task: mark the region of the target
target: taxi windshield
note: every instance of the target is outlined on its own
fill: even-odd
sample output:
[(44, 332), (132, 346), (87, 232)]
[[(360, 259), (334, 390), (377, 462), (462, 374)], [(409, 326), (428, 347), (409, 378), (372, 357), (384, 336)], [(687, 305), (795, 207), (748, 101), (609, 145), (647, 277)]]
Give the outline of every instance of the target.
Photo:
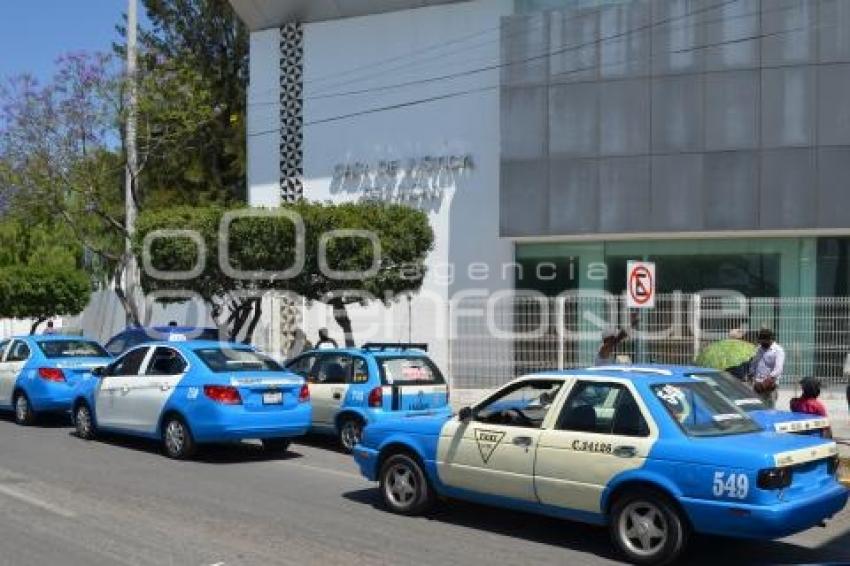
[(651, 389), (668, 413), (686, 434), (693, 437), (722, 436), (755, 432), (762, 429), (750, 417), (731, 401), (716, 391), (712, 386), (705, 382), (675, 383), (653, 385)]
[(739, 407), (746, 411), (762, 410), (767, 408), (761, 400), (754, 394), (752, 390), (739, 380), (727, 372), (714, 371), (712, 372), (702, 372), (690, 374), (689, 377), (706, 382), (718, 392)]
[(203, 348), (194, 350), (196, 354), (209, 369), (216, 373), (258, 371), (283, 371), (280, 365), (270, 358), (249, 349)]
[(111, 357), (100, 345), (93, 341), (76, 339), (78, 340), (46, 340), (36, 341), (39, 347), (47, 358), (51, 359), (64, 358), (97, 357)]

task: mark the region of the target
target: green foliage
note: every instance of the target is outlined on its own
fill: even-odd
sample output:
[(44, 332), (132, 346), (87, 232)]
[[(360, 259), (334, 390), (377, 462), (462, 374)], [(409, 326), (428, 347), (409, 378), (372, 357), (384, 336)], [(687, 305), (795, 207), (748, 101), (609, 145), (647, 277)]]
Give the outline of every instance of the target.
[[(245, 201), (245, 124), (248, 69), (248, 33), (226, 0), (142, 0), (151, 27), (140, 31), (140, 67), (139, 112), (140, 152), (145, 163), (140, 172), (141, 182), (147, 203), (151, 208), (184, 204), (228, 203)], [(116, 46), (117, 53), (124, 56), (123, 46)]]
[(695, 360), (696, 365), (721, 370), (725, 370), (729, 368), (737, 366), (750, 359), (756, 354), (756, 346), (743, 340), (733, 339), (724, 339), (709, 345), (698, 354)]
[[(155, 230), (192, 230), (200, 234), (206, 245), (205, 267), (200, 277), (187, 281), (158, 280), (143, 272), (141, 285), (146, 292), (169, 290), (191, 290), (202, 296), (213, 308), (221, 310), (238, 292), (274, 290), (294, 293), (307, 299), (338, 305), (372, 300), (391, 301), (400, 294), (418, 291), (425, 274), (424, 261), (433, 244), (433, 232), (424, 213), (405, 206), (374, 203), (343, 204), (339, 205), (299, 202), (282, 209), (299, 215), (305, 226), (305, 246), (304, 268), (295, 276), (285, 279), (268, 276), (269, 272), (285, 271), (296, 263), (296, 231), (293, 223), (284, 216), (260, 216), (240, 218), (232, 222), (229, 234), (229, 259), (233, 268), (244, 271), (265, 273), (261, 279), (232, 279), (224, 273), (219, 262), (219, 227), (226, 208), (217, 206), (183, 207), (143, 212), (139, 218), (135, 243), (136, 253), (141, 254), (144, 237)], [(318, 251), (322, 235), (332, 230), (363, 230), (373, 233), (380, 245), (379, 263), (376, 271), (361, 279), (337, 279), (324, 274), (320, 268)], [(373, 245), (368, 239), (339, 237), (327, 241), (327, 266), (333, 270), (346, 272), (371, 270), (374, 260)], [(150, 264), (160, 271), (185, 271), (191, 269), (198, 259), (196, 245), (187, 238), (157, 238), (151, 246)]]
[(91, 291), (91, 281), (88, 275), (80, 270), (59, 270), (49, 266), (20, 265), (9, 267), (0, 267), (0, 318), (32, 318), (40, 320), (56, 316), (79, 314), (88, 303)]
[(22, 265), (40, 266), (58, 270), (76, 270), (82, 265), (83, 251), (81, 246), (75, 241), (67, 227), (59, 223), (48, 225), (28, 225), (21, 221), (10, 217), (0, 221), (0, 240), (3, 244), (0, 248), (0, 268)]

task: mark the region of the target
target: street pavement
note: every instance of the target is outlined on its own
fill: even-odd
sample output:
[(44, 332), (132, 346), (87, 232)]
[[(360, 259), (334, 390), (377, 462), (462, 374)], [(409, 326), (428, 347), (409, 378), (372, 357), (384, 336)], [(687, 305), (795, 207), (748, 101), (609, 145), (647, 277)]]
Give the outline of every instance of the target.
[[(156, 444), (145, 441), (113, 438), (87, 443), (76, 438), (68, 424), (60, 420), (22, 429), (6, 417), (0, 418), (0, 566), (207, 565), (415, 565), (484, 564), (488, 565), (607, 564), (617, 563), (605, 530), (568, 522), (457, 502), (443, 504), (426, 518), (403, 518), (383, 511), (375, 486), (360, 477), (351, 458), (334, 450), (332, 441), (314, 437), (293, 446), (288, 456), (270, 457), (255, 443), (204, 448), (197, 461), (177, 462), (162, 457)], [(850, 562), (850, 512), (843, 512), (828, 525), (776, 542), (748, 542), (696, 537), (686, 558), (687, 564), (750, 564)]]

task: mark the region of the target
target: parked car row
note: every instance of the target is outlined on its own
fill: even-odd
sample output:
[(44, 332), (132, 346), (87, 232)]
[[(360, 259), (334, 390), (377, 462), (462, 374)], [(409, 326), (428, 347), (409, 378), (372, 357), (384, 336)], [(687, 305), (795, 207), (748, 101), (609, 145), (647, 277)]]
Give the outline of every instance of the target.
[(282, 365), (251, 346), (206, 339), (167, 326), (141, 338), (135, 329), (108, 341), (117, 357), (92, 339), (63, 336), (25, 336), (0, 342), (0, 408), (12, 409), (18, 424), (32, 425), (41, 412), (70, 412), (78, 437), (89, 441), (104, 431), (160, 440), (166, 456), (179, 459), (191, 457), (200, 444), (258, 438), (269, 451), (286, 452), (292, 440), (311, 430), (336, 436), (368, 480), (376, 481), (388, 510), (407, 515), (423, 514), (440, 498), (460, 499), (607, 526), (617, 549), (634, 564), (665, 564), (679, 557), (692, 533), (769, 539), (785, 536), (820, 524), (845, 507), (848, 493), (837, 480), (837, 444), (821, 436), (829, 421), (804, 415), (766, 409), (729, 375), (699, 367), (619, 365), (537, 373), (508, 383), (478, 403), (451, 414), (447, 381), (422, 345), (376, 344), (305, 352)]

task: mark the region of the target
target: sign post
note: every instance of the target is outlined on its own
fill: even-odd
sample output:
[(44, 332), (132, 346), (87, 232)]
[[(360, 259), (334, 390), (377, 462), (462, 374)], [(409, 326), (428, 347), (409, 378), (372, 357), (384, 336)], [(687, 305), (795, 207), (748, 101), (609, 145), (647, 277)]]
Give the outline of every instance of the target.
[(650, 309), (655, 307), (656, 287), (656, 281), (655, 264), (652, 262), (636, 261), (627, 261), (627, 279), (626, 283), (627, 307), (639, 309)]

